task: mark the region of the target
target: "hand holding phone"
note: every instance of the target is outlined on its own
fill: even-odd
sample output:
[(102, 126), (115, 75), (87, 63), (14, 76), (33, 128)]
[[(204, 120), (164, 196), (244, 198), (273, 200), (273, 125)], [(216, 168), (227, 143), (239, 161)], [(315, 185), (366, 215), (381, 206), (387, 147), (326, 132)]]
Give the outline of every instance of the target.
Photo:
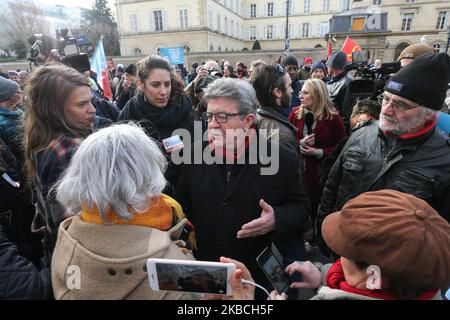
[(266, 275), (273, 286), (280, 294), (287, 291), (290, 287), (292, 282), (290, 278), (288, 273), (286, 273), (282, 264), (276, 257), (272, 251), (268, 246), (256, 259), (258, 264)]
[(302, 262), (296, 261), (288, 266), (286, 269), (289, 275), (293, 275), (295, 273), (301, 274), (301, 282), (293, 282), (292, 285), (293, 288), (302, 289), (314, 289), (319, 287), (322, 283), (322, 275), (318, 268), (314, 264), (309, 261)]
[(236, 268), (234, 263), (207, 262), (203, 261), (160, 259), (156, 259), (152, 258), (147, 260), (147, 267), (150, 285), (151, 289), (155, 291), (176, 291), (225, 295), (232, 295), (232, 290), (230, 284), (231, 277)]

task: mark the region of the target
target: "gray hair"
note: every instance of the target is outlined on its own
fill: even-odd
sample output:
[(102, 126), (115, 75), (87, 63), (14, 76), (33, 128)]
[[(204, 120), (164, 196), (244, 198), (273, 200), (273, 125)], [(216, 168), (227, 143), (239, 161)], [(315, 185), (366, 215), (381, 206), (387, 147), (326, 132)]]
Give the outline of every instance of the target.
[(100, 130), (87, 137), (80, 145), (71, 160), (70, 164), (56, 185), (57, 199), (70, 213), (78, 212), (84, 207), (92, 208), (97, 207), (103, 221), (107, 222), (107, 211), (113, 209), (119, 218), (124, 219), (132, 218), (133, 214), (130, 209), (136, 212), (143, 212), (149, 208), (151, 197), (160, 195), (167, 184), (163, 174), (167, 165), (167, 160), (155, 142), (145, 134), (142, 128), (134, 123), (113, 125)]
[(256, 119), (256, 111), (258, 104), (256, 97), (256, 93), (253, 87), (247, 82), (242, 80), (230, 78), (221, 78), (211, 83), (204, 91), (203, 99), (207, 102), (212, 99), (223, 98), (229, 99), (237, 103), (238, 108), (239, 112), (243, 113), (244, 115), (251, 114), (255, 115)]

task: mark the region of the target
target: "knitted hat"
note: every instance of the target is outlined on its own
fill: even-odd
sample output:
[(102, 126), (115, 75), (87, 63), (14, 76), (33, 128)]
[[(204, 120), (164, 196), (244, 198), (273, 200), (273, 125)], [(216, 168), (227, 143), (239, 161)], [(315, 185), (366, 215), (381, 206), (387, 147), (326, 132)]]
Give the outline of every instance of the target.
[(282, 61), (282, 65), (285, 66), (290, 65), (294, 65), (298, 67), (298, 61), (294, 56), (288, 55), (290, 56), (286, 56)]
[(418, 57), (427, 53), (432, 53), (434, 52), (434, 48), (428, 45), (424, 44), (415, 44), (407, 47), (401, 52), (398, 58), (398, 62), (399, 61), (403, 59), (414, 59)]
[(11, 77), (18, 77), (18, 72), (14, 70), (9, 70), (8, 72), (8, 76)]
[(450, 79), (450, 57), (444, 53), (434, 53), (423, 55), (417, 58), (410, 64), (393, 76), (387, 84), (385, 88), (386, 91), (395, 94), (419, 104), (425, 107), (435, 110), (440, 110), (444, 103)]
[(305, 57), (304, 61), (304, 65), (305, 64), (310, 62), (311, 63), (313, 63), (313, 59), (310, 57)]
[(327, 62), (327, 66), (332, 67), (330, 68), (336, 69), (343, 70), (345, 65), (347, 62), (347, 55), (342, 51), (334, 51), (330, 56)]
[(18, 92), (22, 92), (20, 88), (19, 84), (14, 81), (0, 77), (0, 101), (4, 101), (9, 100), (14, 93)]
[(311, 72), (312, 74), (314, 70), (318, 69), (322, 69), (325, 73), (327, 72), (326, 67), (323, 63), (319, 61), (319, 62), (314, 63), (311, 67), (310, 73)]
[(373, 192), (367, 192), (347, 202), (340, 212), (336, 212), (327, 216), (322, 225), (322, 233), (325, 241), (332, 250), (343, 257), (359, 262), (378, 266), (381, 272), (388, 280), (413, 289), (429, 290), (438, 288), (450, 282), (450, 224), (443, 218), (428, 204), (423, 200), (408, 194), (393, 190), (380, 190)]

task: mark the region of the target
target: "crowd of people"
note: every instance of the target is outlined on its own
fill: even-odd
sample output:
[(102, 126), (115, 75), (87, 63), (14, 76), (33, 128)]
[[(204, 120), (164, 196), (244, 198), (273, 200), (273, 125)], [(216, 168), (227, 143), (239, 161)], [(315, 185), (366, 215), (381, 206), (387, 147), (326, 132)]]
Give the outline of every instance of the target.
[[(409, 46), (400, 55), (401, 71), (391, 75), (381, 94), (367, 99), (354, 98), (349, 88), (353, 78), (346, 68), (347, 56), (343, 51), (334, 51), (326, 61), (315, 61), (305, 56), (302, 65), (290, 54), (274, 64), (259, 60), (253, 61), (248, 69), (241, 61), (235, 64), (210, 60), (193, 64), (190, 72), (154, 54), (127, 66), (119, 65), (110, 71), (113, 100), (107, 100), (91, 72), (83, 73), (62, 64), (50, 63), (25, 73), (11, 70), (0, 75), (0, 299), (201, 299), (201, 294), (152, 291), (148, 285), (146, 261), (151, 258), (232, 262), (238, 267), (231, 280), (234, 299), (266, 299), (264, 293), (240, 279), (254, 281), (270, 290), (270, 283), (256, 262), (256, 256), (273, 243), (279, 250), (285, 270), (294, 279), (287, 296), (294, 300), (299, 289), (319, 289), (313, 299), (442, 299), (450, 284), (450, 100), (447, 96), (450, 79), (450, 57), (423, 44)], [(332, 263), (326, 264), (307, 260), (314, 249)], [(79, 278), (73, 287), (68, 285), (72, 265), (80, 269)], [(272, 299), (287, 299), (286, 293), (273, 291)], [(374, 285), (368, 268), (380, 270)], [(182, 148), (167, 148), (175, 142)]]

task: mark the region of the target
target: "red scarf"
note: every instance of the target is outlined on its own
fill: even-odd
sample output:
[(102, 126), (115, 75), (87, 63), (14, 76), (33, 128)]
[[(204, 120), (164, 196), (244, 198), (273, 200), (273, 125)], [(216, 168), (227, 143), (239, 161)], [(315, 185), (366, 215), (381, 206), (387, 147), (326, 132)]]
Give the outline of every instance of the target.
[[(378, 299), (385, 300), (397, 300), (398, 298), (388, 291), (384, 290), (378, 290), (358, 289), (352, 287), (346, 282), (344, 272), (342, 266), (340, 258), (332, 266), (329, 270), (326, 277), (326, 283), (329, 288), (341, 290), (349, 293), (356, 294)], [(434, 290), (430, 290), (423, 293), (417, 300), (431, 300), (437, 293), (439, 289)]]
[(230, 152), (224, 147), (220, 149), (216, 147), (214, 143), (211, 138), (208, 139), (209, 145), (212, 150), (218, 155), (223, 157), (226, 161), (226, 163), (236, 163), (237, 159), (238, 159), (245, 153), (248, 148), (250, 144), (256, 136), (256, 128), (257, 127), (253, 126), (249, 128), (249, 134), (245, 136), (245, 140), (243, 145), (239, 146), (234, 152)]
[(400, 136), (396, 136), (392, 135), (389, 131), (383, 131), (384, 134), (387, 135), (397, 138), (405, 140), (407, 139), (411, 139), (419, 137), (431, 131), (436, 126), (438, 117), (436, 115), (436, 118), (429, 124), (417, 132), (415, 133), (407, 134)]

